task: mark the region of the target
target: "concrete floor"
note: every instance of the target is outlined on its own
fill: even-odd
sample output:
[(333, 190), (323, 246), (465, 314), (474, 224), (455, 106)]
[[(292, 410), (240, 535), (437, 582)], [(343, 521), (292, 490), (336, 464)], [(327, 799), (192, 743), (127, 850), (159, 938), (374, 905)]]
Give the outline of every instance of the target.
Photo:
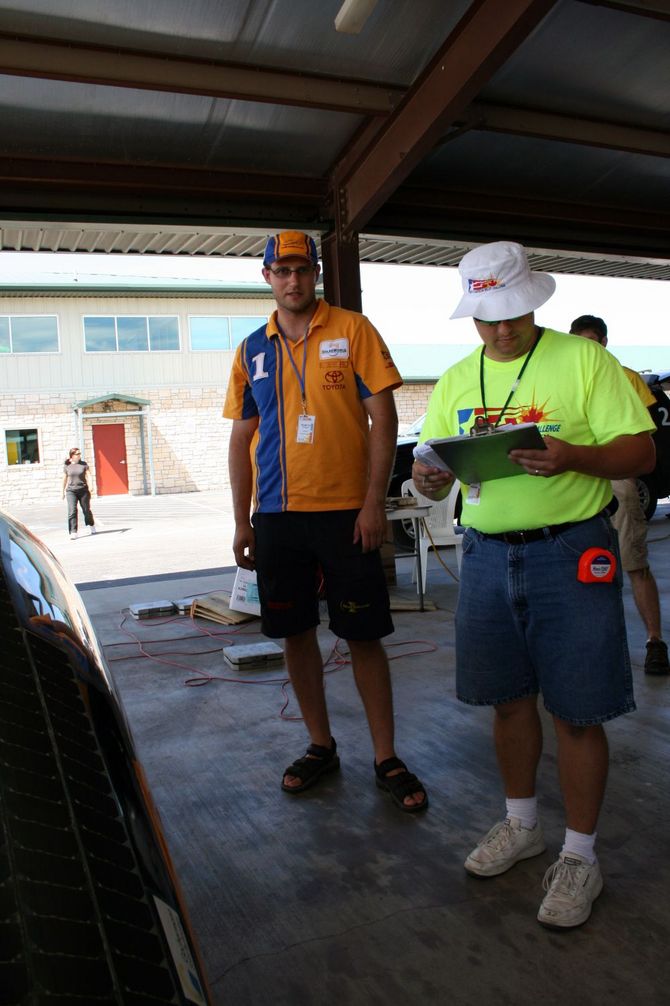
[[(232, 582), (229, 527), (221, 501), (209, 494), (142, 501), (98, 502), (98, 514), (108, 533), (70, 543), (48, 507), (29, 515), (80, 588), (121, 695), (163, 823), (202, 952), (215, 1006), (312, 1006), (333, 1000), (344, 1006), (404, 1006), (416, 1004), (664, 1004), (668, 1001), (670, 772), (668, 766), (670, 680), (644, 678), (644, 635), (627, 586), (625, 599), (639, 710), (608, 725), (613, 765), (597, 843), (606, 886), (584, 928), (559, 934), (544, 930), (535, 920), (543, 874), (561, 846), (564, 824), (556, 778), (555, 747), (549, 723), (538, 781), (541, 813), (549, 851), (490, 881), (466, 875), (461, 863), (474, 843), (502, 813), (503, 803), (490, 736), (490, 711), (460, 705), (454, 698), (453, 613), (458, 585), (430, 556), (428, 594), (440, 607), (436, 612), (396, 612), (396, 633), (387, 640), (394, 682), (398, 751), (427, 784), (432, 804), (424, 816), (401, 815), (374, 786), (371, 751), (365, 721), (348, 666), (334, 663), (326, 683), (333, 728), (342, 758), (342, 771), (300, 797), (287, 796), (278, 788), (282, 770), (305, 747), (304, 730), (289, 692), (283, 690), (283, 671), (227, 672), (221, 654), (224, 643), (257, 640), (257, 621), (232, 632), (214, 623), (184, 619), (136, 622), (123, 610), (132, 602), (216, 591)], [(669, 622), (670, 532), (666, 507), (661, 507), (649, 530), (651, 560)], [(408, 558), (397, 562), (400, 591), (413, 598)], [(330, 655), (335, 641), (323, 625), (320, 636), (324, 656)], [(187, 680), (199, 675), (212, 676), (203, 687), (188, 687)], [(450, 549), (441, 556), (455, 569)]]

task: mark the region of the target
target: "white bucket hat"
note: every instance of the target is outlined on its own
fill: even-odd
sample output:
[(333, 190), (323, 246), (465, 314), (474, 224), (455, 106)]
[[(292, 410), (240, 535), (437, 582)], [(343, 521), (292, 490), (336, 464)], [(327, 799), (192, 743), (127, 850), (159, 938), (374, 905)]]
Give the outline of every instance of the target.
[(517, 243), (500, 241), (477, 247), (465, 255), (461, 261), (459, 267), (464, 293), (451, 318), (473, 317), (485, 321), (498, 321), (520, 317), (533, 311), (547, 301), (555, 291), (555, 280), (547, 273), (531, 272), (523, 246)]

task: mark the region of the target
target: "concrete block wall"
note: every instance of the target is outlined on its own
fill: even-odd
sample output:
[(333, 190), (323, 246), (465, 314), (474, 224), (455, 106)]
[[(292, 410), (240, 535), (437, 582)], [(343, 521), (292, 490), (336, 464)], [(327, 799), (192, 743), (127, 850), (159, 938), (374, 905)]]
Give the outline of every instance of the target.
[[(60, 498), (63, 476), (63, 464), (70, 447), (79, 446), (91, 469), (92, 481), (96, 485), (92, 430), (94, 424), (124, 423), (130, 495), (143, 495), (145, 491), (142, 463), (141, 425), (139, 417), (114, 415), (132, 410), (134, 406), (122, 400), (99, 403), (84, 411), (84, 442), (79, 444), (71, 394), (32, 394), (0, 396), (0, 427), (3, 439), (0, 461), (0, 505), (10, 510), (13, 503), (25, 504), (36, 498), (56, 500)], [(211, 489), (219, 490), (228, 487), (227, 449), (232, 424), (221, 416), (225, 387), (213, 387), (198, 389), (133, 389), (133, 396), (151, 401), (151, 431), (156, 493), (173, 493)], [(4, 429), (35, 428), (39, 431), (40, 463), (7, 466), (4, 444)], [(85, 415), (105, 411), (106, 415), (87, 420)], [(145, 436), (145, 458), (149, 460), (148, 441)], [(94, 396), (83, 390), (80, 399)], [(147, 492), (150, 487), (147, 471)]]
[[(37, 499), (59, 499), (61, 495), (64, 462), (70, 448), (76, 446), (74, 416), (71, 406), (71, 396), (55, 396), (51, 394), (31, 392), (18, 395), (0, 395), (0, 432), (2, 436), (0, 447), (0, 505), (11, 511), (12, 503), (28, 504)], [(39, 431), (40, 462), (36, 464), (7, 465), (5, 431), (9, 429), (34, 429)]]
[[(10, 510), (13, 503), (25, 504), (35, 499), (60, 499), (64, 461), (71, 447), (79, 446), (91, 469), (92, 483), (96, 484), (92, 429), (94, 424), (124, 423), (126, 451), (130, 495), (143, 495), (145, 491), (142, 463), (141, 427), (139, 417), (114, 415), (133, 410), (132, 404), (116, 399), (90, 407), (83, 415), (105, 411), (106, 415), (83, 421), (83, 443), (79, 443), (71, 394), (27, 393), (0, 396), (0, 428), (3, 438), (0, 459), (0, 505)], [(230, 487), (227, 460), (228, 445), (232, 423), (221, 416), (226, 387), (212, 386), (192, 389), (133, 389), (132, 396), (150, 401), (151, 430), (156, 494), (209, 490), (224, 490)], [(35, 428), (39, 430), (40, 460), (38, 464), (6, 465), (4, 429)], [(418, 418), (425, 410), (433, 385), (412, 383), (397, 389), (395, 396), (400, 424), (407, 424)], [(84, 390), (78, 396), (80, 400), (94, 397), (94, 392)], [(148, 463), (148, 443), (145, 439), (145, 455)], [(151, 490), (148, 471), (146, 491)]]
[(394, 394), (400, 424), (408, 424), (419, 418), (426, 410), (429, 399), (436, 382), (416, 383), (404, 383)]

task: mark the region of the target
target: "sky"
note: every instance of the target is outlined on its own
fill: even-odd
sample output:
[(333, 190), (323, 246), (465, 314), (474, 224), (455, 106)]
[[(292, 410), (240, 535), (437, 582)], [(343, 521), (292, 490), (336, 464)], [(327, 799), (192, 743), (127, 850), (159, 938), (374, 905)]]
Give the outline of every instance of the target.
[[(552, 298), (535, 313), (538, 324), (567, 332), (572, 320), (580, 314), (595, 314), (605, 319), (609, 332), (609, 349), (622, 363), (639, 370), (670, 371), (670, 284), (662, 281), (641, 280), (556, 274), (557, 289)], [(363, 309), (391, 347), (418, 344), (457, 348), (460, 356), (480, 343), (470, 319), (448, 320), (462, 293), (457, 269), (361, 263)], [(238, 282), (263, 282), (259, 260), (192, 257), (0, 252), (0, 275), (5, 283), (22, 279), (56, 283), (75, 275), (80, 278), (140, 275), (147, 279), (196, 279)]]

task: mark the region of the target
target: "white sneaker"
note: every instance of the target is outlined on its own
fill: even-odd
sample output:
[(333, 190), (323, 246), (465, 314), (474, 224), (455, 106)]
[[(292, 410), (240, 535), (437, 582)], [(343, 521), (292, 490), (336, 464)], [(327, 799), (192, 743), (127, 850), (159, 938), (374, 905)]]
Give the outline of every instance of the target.
[(71, 540), (76, 540), (77, 538), (77, 533), (75, 532), (70, 534), (69, 536)]
[(89, 530), (89, 534), (91, 535), (95, 535), (97, 532), (95, 526), (90, 526)]
[(546, 847), (539, 822), (532, 828), (524, 828), (517, 817), (511, 817), (494, 825), (465, 861), (464, 866), (469, 873), (483, 877), (495, 876), (504, 873), (519, 861), (536, 856), (544, 852)]
[(590, 917), (593, 902), (602, 891), (603, 882), (599, 864), (590, 862), (579, 855), (568, 851), (560, 853), (559, 860), (548, 869), (543, 880), (543, 888), (547, 892), (541, 904), (537, 918), (543, 925), (554, 928), (568, 928), (581, 925)]

